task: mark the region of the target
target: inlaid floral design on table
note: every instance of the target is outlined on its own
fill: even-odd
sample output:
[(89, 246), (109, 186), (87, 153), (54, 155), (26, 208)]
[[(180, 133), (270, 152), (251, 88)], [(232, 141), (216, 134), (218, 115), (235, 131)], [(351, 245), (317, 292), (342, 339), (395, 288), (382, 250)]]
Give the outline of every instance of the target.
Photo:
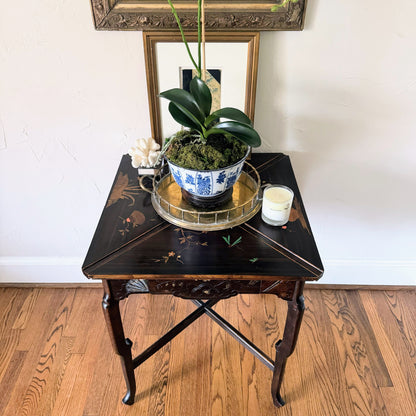
[(145, 215), (140, 211), (139, 210), (135, 210), (126, 218), (119, 217), (122, 223), (123, 226), (124, 227), (118, 230), (121, 235), (124, 236), (135, 228), (144, 223), (146, 219)]
[(128, 175), (121, 172), (119, 172), (106, 205), (106, 209), (107, 208), (119, 201), (127, 199), (132, 202), (128, 205), (132, 207), (135, 203), (135, 196), (143, 192), (139, 185), (133, 183), (129, 183), (129, 179)]
[(177, 254), (177, 253), (173, 251), (169, 251), (166, 256), (161, 256), (163, 257), (159, 259), (155, 259), (156, 264), (157, 263), (161, 262), (163, 263), (167, 263), (171, 260), (184, 264), (183, 260), (182, 262), (181, 254)]
[(154, 262), (160, 262), (167, 263), (171, 261), (178, 262), (184, 264), (182, 253), (193, 247), (197, 246), (208, 247), (208, 242), (203, 238), (208, 232), (202, 232), (187, 230), (180, 228), (175, 228), (174, 230), (178, 235), (178, 241), (182, 249), (175, 251), (171, 250), (167, 252), (168, 253), (160, 258), (154, 259)]
[(289, 219), (289, 222), (296, 222), (298, 219), (303, 229), (309, 233), (307, 234), (311, 234), (310, 228), (309, 228), (305, 219), (302, 213), (302, 210), (299, 201), (295, 198), (294, 198), (292, 207)]

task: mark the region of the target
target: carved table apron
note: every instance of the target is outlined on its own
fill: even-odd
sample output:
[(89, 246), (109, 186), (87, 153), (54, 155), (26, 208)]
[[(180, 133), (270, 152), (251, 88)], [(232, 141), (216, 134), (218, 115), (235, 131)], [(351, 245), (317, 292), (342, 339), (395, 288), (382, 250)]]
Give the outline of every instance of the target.
[[(122, 402), (133, 405), (136, 390), (134, 370), (204, 313), (217, 323), (273, 371), (271, 389), (274, 404), (279, 407), (285, 404), (279, 393), (287, 359), (294, 351), (304, 310), (303, 293), (304, 281), (316, 281), (323, 275), (323, 266), (310, 228), (288, 155), (270, 153), (266, 154), (253, 154), (251, 162), (260, 174), (263, 183), (278, 183), (291, 187), (295, 195), (289, 223), (283, 227), (272, 227), (262, 222), (260, 212), (248, 222), (231, 229), (211, 232), (189, 231), (167, 223), (154, 212), (149, 195), (139, 188), (137, 178), (137, 171), (131, 167), (129, 155), (123, 157), (83, 266), (83, 271), (86, 277), (103, 280), (104, 294), (102, 305), (109, 333), (115, 352), (120, 356), (127, 392)], [(143, 293), (158, 294), (168, 294), (192, 300), (196, 306), (196, 310), (134, 359), (131, 352), (132, 342), (125, 336), (118, 303), (130, 295)], [(274, 361), (211, 308), (219, 301), (239, 294), (273, 294), (287, 302), (288, 308), (283, 337), (275, 344), (276, 354)]]

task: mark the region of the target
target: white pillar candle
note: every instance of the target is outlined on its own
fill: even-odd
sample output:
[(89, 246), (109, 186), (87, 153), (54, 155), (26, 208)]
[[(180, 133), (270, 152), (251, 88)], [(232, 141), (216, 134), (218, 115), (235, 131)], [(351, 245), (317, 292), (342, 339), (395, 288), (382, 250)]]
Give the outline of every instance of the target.
[(271, 225), (278, 226), (286, 224), (289, 219), (293, 198), (293, 191), (288, 187), (281, 185), (270, 185), (265, 188), (263, 195), (262, 212), (262, 220)]

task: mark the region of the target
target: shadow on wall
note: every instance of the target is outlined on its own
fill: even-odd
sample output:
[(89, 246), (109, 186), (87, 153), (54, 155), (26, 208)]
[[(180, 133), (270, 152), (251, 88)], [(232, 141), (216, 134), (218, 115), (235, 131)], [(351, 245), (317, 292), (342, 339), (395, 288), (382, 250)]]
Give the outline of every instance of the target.
[[(267, 152), (276, 151), (275, 146), (273, 146), (274, 138), (279, 138), (279, 147), (286, 149), (287, 134), (285, 123), (282, 123), (286, 118), (287, 103), (283, 94), (279, 94), (282, 86), (286, 84), (285, 75), (285, 62), (283, 58), (287, 55), (285, 42), (282, 39), (281, 33), (277, 32), (261, 32), (259, 59), (258, 78), (256, 93), (256, 105), (255, 124), (262, 137), (266, 138), (261, 148), (256, 151)], [(316, 0), (308, 3), (307, 7), (303, 33), (313, 29), (317, 11), (320, 1)], [(275, 116), (270, 117), (271, 114)]]
[(321, 7), (320, 2), (320, 0), (315, 0), (313, 1), (307, 2), (307, 7), (305, 16), (304, 29), (303, 31), (306, 32), (315, 28), (316, 17), (317, 11)]
[[(274, 33), (263, 33), (261, 32), (258, 71), (258, 77), (256, 93), (255, 118), (255, 126), (262, 138), (262, 144), (261, 148), (255, 150), (261, 152), (271, 152), (276, 150), (273, 144), (275, 138), (279, 138), (280, 145), (280, 138), (287, 137), (283, 129), (284, 125), (281, 121), (285, 106), (282, 95), (278, 94), (279, 88), (284, 82), (282, 72), (279, 72), (277, 64), (282, 53), (283, 44), (278, 36), (274, 36)], [(282, 144), (281, 149), (286, 147)]]

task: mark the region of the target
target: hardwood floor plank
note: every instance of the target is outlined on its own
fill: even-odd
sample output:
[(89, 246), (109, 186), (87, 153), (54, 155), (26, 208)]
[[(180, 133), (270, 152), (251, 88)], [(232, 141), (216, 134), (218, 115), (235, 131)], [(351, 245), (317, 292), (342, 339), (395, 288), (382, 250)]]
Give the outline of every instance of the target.
[(15, 350), (7, 366), (4, 377), (1, 382), (0, 407), (0, 414), (4, 414), (4, 410), (9, 402), (12, 392), (16, 383), (18, 383), (24, 360), (27, 353), (25, 351), (21, 351)]
[[(75, 290), (65, 290), (64, 292), (60, 292), (53, 289), (42, 289), (39, 294), (36, 306), (30, 315), (25, 328), (22, 333), (18, 347), (19, 350), (26, 351), (33, 347), (33, 344), (35, 340), (47, 338), (50, 334), (50, 328), (61, 313), (64, 315), (64, 321), (66, 326), (68, 322), (69, 310), (71, 307), (73, 299), (75, 295)], [(65, 330), (62, 327), (60, 331)], [(61, 303), (63, 306), (61, 309)]]
[[(416, 332), (411, 329), (414, 325), (414, 317), (416, 316), (415, 305), (413, 301), (413, 297), (404, 296), (400, 299), (410, 300), (410, 302), (403, 303), (394, 297), (393, 302), (391, 292), (379, 292), (371, 292), (371, 298), (376, 306), (377, 313), (379, 317), (382, 326), (398, 360), (399, 367), (409, 388), (411, 398), (413, 403), (416, 403), (416, 372), (414, 352), (416, 345)], [(368, 294), (363, 294), (360, 296), (368, 296)]]
[[(211, 378), (211, 336), (212, 324), (210, 319), (205, 316), (201, 316), (188, 328), (184, 332), (182, 337), (179, 337), (182, 347), (181, 354), (178, 354), (178, 359), (175, 364), (176, 372), (176, 376), (170, 376), (169, 381), (171, 389), (176, 385), (175, 393), (179, 395), (177, 401), (172, 393), (168, 414), (197, 414), (203, 416), (208, 416), (211, 403), (210, 400)], [(189, 302), (187, 306), (187, 312), (192, 313), (197, 307)], [(188, 393), (190, 385), (192, 386), (193, 394)]]
[(62, 381), (51, 412), (49, 413), (42, 413), (45, 415), (49, 414), (53, 416), (69, 415), (74, 416), (82, 416), (83, 412), (84, 403), (74, 391), (74, 389), (80, 381), (78, 375), (82, 370), (84, 355), (82, 354), (71, 354), (68, 361), (65, 372), (65, 376)]
[[(172, 347), (170, 352), (168, 372), (168, 384), (166, 392), (166, 414), (179, 414), (182, 404), (183, 397), (190, 397), (186, 394), (187, 390), (187, 386), (182, 385), (182, 382), (184, 375), (189, 369), (194, 361), (194, 356), (192, 354), (187, 355), (187, 360), (184, 359), (184, 353), (187, 343), (191, 343), (192, 331), (188, 329), (171, 341)], [(195, 385), (192, 386), (197, 389)], [(196, 408), (195, 411), (197, 413)]]
[(174, 326), (173, 318), (175, 309), (176, 301), (172, 296), (160, 295), (151, 296), (149, 305), (151, 313), (150, 312), (147, 316), (146, 326), (148, 335), (155, 335), (159, 337), (165, 333)]
[[(391, 313), (394, 317), (398, 328), (400, 331), (401, 337), (405, 345), (411, 359), (416, 365), (416, 345), (414, 341), (416, 336), (416, 296), (414, 291), (403, 291), (399, 297), (392, 291), (385, 291), (384, 296), (385, 302), (388, 306)], [(374, 294), (375, 299), (381, 297), (378, 295)]]
[[(67, 394), (63, 394), (57, 397), (54, 409), (53, 414), (57, 416), (64, 414), (73, 415), (83, 415), (84, 411), (87, 406), (87, 401), (93, 400), (95, 396), (90, 391), (92, 384), (96, 362), (96, 358), (100, 352), (99, 348), (100, 342), (96, 342), (91, 350), (88, 346), (85, 354), (72, 354), (69, 362), (62, 388)], [(59, 413), (60, 409), (65, 409), (65, 413)], [(98, 403), (101, 403), (101, 398), (99, 398)]]
[[(42, 382), (38, 380), (38, 364), (44, 349), (44, 342), (50, 332), (51, 325), (55, 320), (55, 314), (64, 297), (66, 292), (61, 292), (54, 290), (41, 290), (37, 299), (35, 307), (26, 324), (26, 328), (22, 330), (12, 330), (11, 333), (19, 334), (15, 347), (16, 350), (25, 352), (25, 358), (22, 363), (22, 367), (18, 383), (16, 383), (10, 397), (9, 403), (3, 411), (3, 415), (8, 416), (15, 416), (20, 413), (25, 402), (25, 398), (32, 381), (40, 384), (39, 389), (43, 386)], [(30, 393), (30, 397), (36, 400), (39, 398), (36, 393), (37, 388), (33, 387), (34, 391)], [(26, 289), (20, 289), (26, 296), (32, 289), (24, 288)], [(16, 317), (21, 313), (18, 309)], [(20, 405), (16, 410), (16, 404)]]
[[(153, 364), (151, 387), (149, 394), (148, 409), (148, 414), (152, 413), (156, 416), (162, 416), (166, 414), (166, 397), (169, 380), (169, 364), (171, 356), (172, 343), (168, 343), (152, 357), (148, 360)], [(177, 322), (177, 307), (177, 302), (169, 296), (154, 297), (154, 301), (160, 302), (160, 307), (159, 314), (152, 314), (152, 317), (148, 316), (148, 324), (147, 331), (158, 338), (170, 330)], [(183, 332), (182, 334), (178, 336), (183, 336)]]
[[(253, 296), (245, 295), (241, 295), (230, 300), (230, 308), (227, 312), (226, 319), (231, 321), (236, 309), (238, 312), (238, 320), (235, 321), (235, 327), (239, 329), (241, 333), (254, 343), (265, 353), (274, 359), (274, 345), (277, 341), (279, 335), (278, 314), (276, 307), (276, 297), (272, 295), (259, 295), (260, 302), (256, 302)], [(270, 392), (270, 388), (272, 377), (272, 371), (254, 357), (251, 353), (241, 346), (239, 346), (239, 358), (241, 362), (241, 368), (237, 376), (240, 380), (238, 388), (242, 390), (239, 396), (243, 398), (242, 405), (242, 414), (269, 415), (275, 413), (275, 409), (272, 403), (272, 397)], [(230, 339), (230, 342), (237, 346), (236, 342)], [(267, 396), (268, 400), (262, 400)], [(270, 322), (267, 317), (271, 317)]]
[[(416, 414), (416, 401), (412, 400), (411, 388), (407, 379), (400, 367), (400, 363), (393, 347), (391, 341), (386, 333), (385, 328), (377, 308), (374, 298), (370, 292), (359, 293), (365, 304), (368, 317), (372, 327), (377, 336), (383, 357), (392, 379), (392, 387), (381, 387), (380, 390), (389, 411), (404, 415)], [(416, 375), (416, 371), (410, 367), (408, 372)], [(416, 385), (416, 376), (412, 383)]]
[(49, 332), (46, 338), (42, 352), (39, 357), (35, 372), (23, 398), (22, 412), (42, 415), (51, 413), (62, 378), (69, 358), (71, 346), (73, 342), (73, 338), (66, 338), (62, 337), (63, 328), (67, 325), (68, 312), (72, 305), (74, 296), (74, 291), (68, 291), (62, 299), (62, 301), (56, 311), (54, 318), (49, 326)]
[[(60, 293), (53, 290), (40, 291), (35, 307), (26, 324), (25, 330), (11, 330), (11, 333), (19, 334), (15, 346), (16, 350), (26, 352), (21, 372), (21, 381), (15, 385), (8, 404), (4, 411), (4, 415), (16, 416), (15, 403), (20, 403), (22, 407), (26, 403), (37, 402), (40, 396), (36, 393), (43, 387), (42, 375), (39, 380), (37, 371), (40, 358), (44, 347), (43, 340), (48, 337), (48, 332), (50, 332), (51, 322), (54, 322), (57, 309), (61, 303), (65, 292)], [(26, 298), (33, 289), (20, 289)], [(16, 313), (15, 317), (19, 316), (20, 308)], [(32, 390), (28, 390), (33, 381)], [(29, 391), (29, 397), (26, 396)], [(25, 304), (22, 301), (21, 305)]]
[[(212, 328), (212, 344), (211, 367), (211, 378), (212, 382), (210, 391), (211, 401), (210, 409), (211, 411), (211, 416), (218, 415), (225, 415), (227, 406), (225, 394), (227, 390), (223, 355), (225, 347), (225, 334), (219, 326), (214, 325)], [(221, 308), (216, 307), (217, 313), (221, 313)]]
[(164, 416), (166, 414), (166, 394), (168, 382), (169, 366), (170, 353), (172, 348), (171, 344), (168, 344), (155, 354), (153, 362), (153, 369), (149, 402), (147, 414), (152, 414), (156, 416)]
[(310, 404), (310, 414), (317, 414), (346, 416), (356, 414), (343, 373), (341, 359), (336, 342), (328, 329), (331, 327), (331, 322), (325, 309), (321, 307), (323, 300), (320, 292), (311, 291), (305, 294), (305, 311), (298, 343), (296, 350), (296, 355), (299, 359), (298, 366), (300, 370), (300, 382), (302, 387), (298, 387), (302, 396), (315, 397)]
[[(244, 406), (244, 401), (239, 400), (235, 397), (241, 397), (242, 393), (242, 363), (244, 363), (244, 357), (241, 356), (241, 346), (232, 337), (216, 324), (214, 324), (213, 333), (217, 332), (217, 339), (222, 341), (213, 345), (219, 347), (223, 344), (223, 350), (217, 350), (218, 357), (222, 362), (221, 368), (223, 380), (225, 387), (223, 398), (223, 403), (225, 407), (225, 414), (229, 414), (233, 411), (237, 414), (245, 414), (246, 410)], [(221, 315), (228, 317), (239, 313), (237, 306), (237, 298), (232, 299), (228, 299), (216, 305), (216, 311)], [(218, 363), (212, 362), (214, 366), (218, 366)], [(220, 375), (220, 370), (217, 374)]]
[[(388, 415), (385, 404), (378, 388), (380, 384), (377, 380), (377, 375), (381, 374), (386, 377), (379, 377), (382, 385), (392, 386), (392, 384), (386, 369), (373, 332), (359, 302), (355, 291), (349, 291), (347, 295), (346, 291), (322, 291), (325, 306), (326, 305), (332, 325), (332, 332), (337, 344), (345, 375), (348, 382), (348, 389), (355, 408), (355, 414), (364, 415)], [(380, 368), (368, 352), (377, 351), (377, 358), (382, 362)], [(371, 337), (368, 336), (368, 331), (371, 331)]]
[(21, 332), (20, 330), (16, 330), (10, 329), (8, 334), (3, 336), (0, 340), (0, 382), (4, 382), (3, 381), (6, 375), (7, 369), (19, 343)]
[(93, 370), (92, 380), (89, 385), (87, 396), (83, 413), (84, 416), (91, 416), (112, 415), (111, 410), (107, 408), (107, 402), (109, 401), (111, 405), (117, 406), (117, 402), (121, 401), (122, 397), (120, 393), (120, 387), (125, 387), (119, 358), (114, 352), (108, 334), (105, 332), (100, 340), (100, 344), (98, 349), (98, 353), (95, 357), (95, 364)]
[(40, 290), (36, 288), (33, 289), (22, 291), (22, 293), (28, 293), (21, 307), (16, 309), (18, 310), (18, 314), (16, 319), (13, 324), (12, 329), (20, 329), (22, 330), (26, 328), (27, 324), (32, 313), (37, 303)]
[[(24, 353), (25, 357), (22, 363), (22, 368), (20, 373), (19, 382), (15, 384), (6, 407), (2, 412), (2, 416), (16, 416), (20, 411), (26, 392), (35, 372), (40, 354), (43, 346), (39, 342), (33, 343), (33, 347), (27, 351), (16, 350)], [(0, 385), (2, 389), (3, 384), (3, 380)]]
[(21, 331), (13, 327), (21, 308), (24, 303), (25, 299), (31, 290), (20, 291), (12, 288), (10, 289), (3, 288), (1, 291), (0, 302), (0, 312), (1, 310), (0, 321), (0, 382), (2, 381), (18, 343), (19, 343)]
[(16, 288), (0, 288), (0, 315), (1, 319), (0, 324), (0, 337), (5, 336), (10, 328), (12, 328), (14, 322), (19, 312), (20, 308), (24, 301), (24, 299), (27, 294), (31, 289), (25, 291), (21, 291)]
[(85, 353), (86, 348), (89, 341), (91, 326), (90, 318), (95, 320), (93, 321), (103, 321), (103, 316), (101, 308), (102, 292), (96, 289), (86, 288), (88, 289), (73, 289), (75, 298), (74, 303), (68, 312), (68, 318), (67, 323), (63, 330), (62, 336), (76, 338), (72, 350), (73, 353)]
[(70, 338), (60, 337), (62, 338), (57, 338), (48, 354), (48, 358), (46, 360), (48, 363), (48, 367), (42, 367), (44, 373), (48, 371), (49, 375), (45, 379), (45, 385), (40, 398), (35, 414), (42, 415), (51, 415), (53, 411), (58, 394), (60, 393), (62, 382), (66, 374), (68, 363), (71, 357), (71, 350), (74, 343), (74, 338)]
[[(86, 338), (84, 353), (80, 354), (76, 352), (83, 343), (74, 341), (72, 348), (72, 352), (63, 383), (66, 383), (63, 388), (67, 392), (72, 395), (68, 398), (64, 395), (58, 396), (56, 402), (53, 412), (54, 415), (59, 416), (63, 414), (74, 415), (82, 415), (87, 401), (89, 389), (90, 390), (97, 361), (97, 357), (102, 353), (101, 348), (101, 343), (107, 335), (104, 321), (100, 309), (90, 308), (90, 312), (89, 317), (95, 325), (90, 325), (89, 321), (84, 318), (80, 327), (79, 335)], [(74, 309), (82, 309), (81, 306), (88, 300), (83, 296), (76, 296), (74, 304)], [(89, 305), (95, 297), (99, 305), (100, 297), (93, 293), (89, 293)], [(84, 326), (89, 328), (88, 332), (83, 329)], [(62, 410), (67, 413), (58, 413)]]

